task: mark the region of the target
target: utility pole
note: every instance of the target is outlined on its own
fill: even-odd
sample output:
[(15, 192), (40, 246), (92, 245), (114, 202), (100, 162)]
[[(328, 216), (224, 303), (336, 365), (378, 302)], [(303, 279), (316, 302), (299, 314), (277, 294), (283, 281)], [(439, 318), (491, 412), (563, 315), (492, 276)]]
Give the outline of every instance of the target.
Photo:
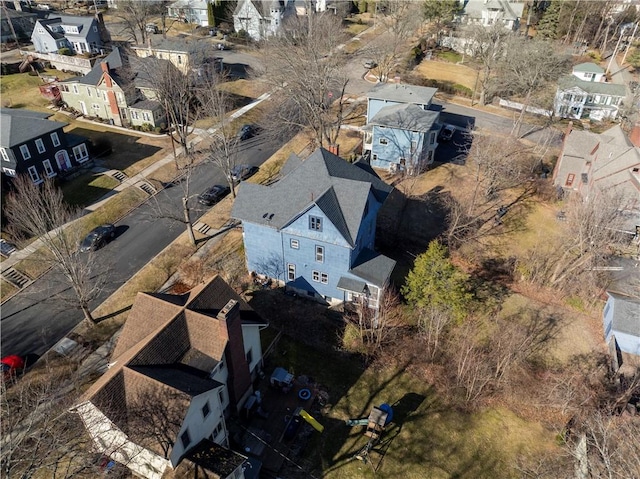
[(636, 32), (638, 28), (638, 24), (637, 21), (635, 25), (630, 39), (627, 44), (623, 58), (621, 62), (621, 67), (623, 65), (625, 61), (631, 45), (633, 42)]
[(623, 36), (624, 30), (621, 30), (619, 36), (619, 37), (609, 62), (605, 71), (605, 76), (609, 73), (611, 66), (612, 63), (618, 50), (619, 46)]

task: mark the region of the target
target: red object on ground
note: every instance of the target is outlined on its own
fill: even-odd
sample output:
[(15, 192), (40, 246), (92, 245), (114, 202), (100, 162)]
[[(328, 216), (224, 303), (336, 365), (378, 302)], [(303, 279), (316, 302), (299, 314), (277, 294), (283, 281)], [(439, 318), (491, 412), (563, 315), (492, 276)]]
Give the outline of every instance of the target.
[(2, 366), (2, 373), (4, 379), (8, 378), (25, 368), (25, 362), (23, 358), (17, 355), (10, 355), (1, 359), (0, 362)]

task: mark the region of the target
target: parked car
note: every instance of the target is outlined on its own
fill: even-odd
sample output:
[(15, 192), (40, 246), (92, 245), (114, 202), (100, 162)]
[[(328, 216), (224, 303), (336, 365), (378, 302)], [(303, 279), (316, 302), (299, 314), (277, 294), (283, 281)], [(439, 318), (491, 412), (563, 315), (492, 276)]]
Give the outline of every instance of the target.
[(439, 137), (440, 141), (446, 142), (451, 140), (452, 139), (455, 132), (455, 127), (451, 125), (447, 124), (441, 129)]
[(13, 244), (4, 240), (5, 239), (0, 239), (0, 255), (5, 256), (3, 257), (8, 257), (17, 250), (16, 246)]
[(145, 26), (145, 32), (150, 33), (156, 34), (160, 32), (159, 31), (158, 26), (154, 23), (147, 23)]
[(216, 45), (216, 49), (221, 50), (225, 50), (229, 48), (223, 43), (217, 43)]
[(241, 164), (234, 167), (231, 171), (231, 176), (233, 181), (238, 182), (246, 179), (254, 175), (259, 169), (258, 167), (245, 164)]
[(26, 364), (25, 359), (20, 356), (16, 355), (10, 355), (3, 357), (0, 361), (2, 372), (2, 380), (5, 381), (9, 380), (14, 379), (20, 374), (24, 371)]
[(230, 192), (230, 188), (228, 186), (218, 185), (214, 185), (206, 190), (198, 196), (198, 203), (207, 206), (211, 206), (218, 202), (223, 198)]
[(105, 224), (95, 228), (85, 237), (80, 246), (80, 251), (83, 252), (94, 251), (105, 245), (115, 237), (115, 226), (112, 224)]
[(372, 69), (376, 67), (377, 67), (377, 63), (375, 61), (371, 60), (368, 60), (364, 62), (363, 66), (367, 69)]
[(254, 125), (248, 124), (246, 124), (242, 126), (238, 132), (237, 136), (240, 140), (244, 140), (248, 139), (252, 137), (256, 134), (257, 130), (257, 129)]

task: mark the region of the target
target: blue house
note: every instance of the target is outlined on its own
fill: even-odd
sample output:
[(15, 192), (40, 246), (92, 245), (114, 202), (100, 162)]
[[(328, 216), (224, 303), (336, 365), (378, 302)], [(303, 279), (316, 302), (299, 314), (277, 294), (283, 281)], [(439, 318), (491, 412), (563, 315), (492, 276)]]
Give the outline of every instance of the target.
[(377, 213), (392, 189), (375, 174), (368, 164), (361, 162), (351, 164), (324, 149), (318, 149), (305, 160), (292, 155), (282, 169), (283, 178), (271, 186), (241, 183), (231, 216), (243, 221), (243, 236), (248, 270), (259, 275), (275, 279), (289, 290), (327, 304), (367, 300), (371, 308), (377, 308), (382, 289), (387, 285), (396, 262), (374, 251)]
[(437, 136), (441, 126), (439, 122), (439, 111), (431, 108), (432, 99), (438, 89), (404, 84), (379, 83), (368, 93), (367, 123), (364, 129), (365, 133), (363, 149), (370, 157), (371, 166), (391, 171), (405, 171), (410, 174), (419, 173), (429, 164), (433, 162), (435, 151), (438, 145)]
[(609, 345), (613, 340), (617, 348), (624, 353), (640, 356), (640, 299), (613, 292), (607, 292), (608, 298), (603, 311), (603, 324), (605, 340)]
[(37, 53), (56, 53), (62, 48), (67, 48), (74, 54), (92, 53), (96, 54), (100, 52), (104, 45), (106, 30), (101, 16), (86, 16), (58, 15), (57, 16), (38, 20), (31, 36), (31, 40)]

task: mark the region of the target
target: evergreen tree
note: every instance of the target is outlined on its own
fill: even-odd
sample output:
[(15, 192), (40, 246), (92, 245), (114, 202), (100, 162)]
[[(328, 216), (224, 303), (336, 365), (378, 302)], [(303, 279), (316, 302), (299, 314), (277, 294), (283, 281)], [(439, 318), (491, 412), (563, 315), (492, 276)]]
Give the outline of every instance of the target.
[(472, 297), (467, 288), (468, 275), (458, 270), (452, 263), (448, 255), (448, 248), (435, 239), (429, 245), (428, 250), (417, 257), (413, 268), (407, 276), (406, 282), (401, 291), (407, 301), (413, 306), (420, 308), (433, 306), (450, 311), (453, 318), (459, 321), (464, 319), (470, 308)]
[(562, 8), (562, 2), (559, 0), (552, 0), (544, 12), (537, 26), (537, 34), (544, 38), (557, 39), (558, 27), (560, 19), (560, 12)]

